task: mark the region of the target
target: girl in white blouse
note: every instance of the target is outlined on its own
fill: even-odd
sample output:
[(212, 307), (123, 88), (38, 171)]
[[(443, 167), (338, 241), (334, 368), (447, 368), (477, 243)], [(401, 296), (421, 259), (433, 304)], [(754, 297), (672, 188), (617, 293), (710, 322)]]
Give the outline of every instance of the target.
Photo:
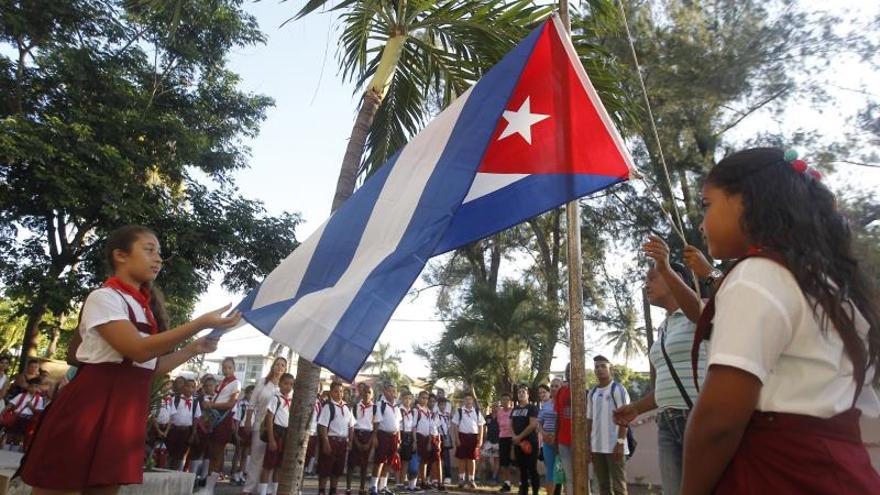
[(859, 431), (859, 415), (880, 415), (874, 370), (880, 358), (880, 312), (877, 298), (851, 252), (851, 237), (846, 221), (836, 208), (834, 195), (819, 181), (821, 176), (794, 155), (775, 148), (756, 148), (729, 155), (710, 171), (703, 189), (705, 216), (702, 228), (712, 257), (735, 261), (701, 315), (694, 346), (708, 337), (708, 371), (686, 432), (682, 494), (819, 493), (880, 493), (880, 477), (871, 465)]

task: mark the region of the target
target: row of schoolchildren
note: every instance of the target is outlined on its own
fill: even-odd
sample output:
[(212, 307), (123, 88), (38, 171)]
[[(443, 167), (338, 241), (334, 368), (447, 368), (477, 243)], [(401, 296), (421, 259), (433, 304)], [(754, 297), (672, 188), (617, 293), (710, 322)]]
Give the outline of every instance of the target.
[(318, 411), (314, 434), (310, 441), (309, 454), (316, 457), (320, 494), (336, 494), (339, 487), (339, 477), (346, 473), (346, 494), (351, 494), (354, 474), (359, 474), (359, 494), (367, 494), (368, 469), (371, 457), (373, 462), (370, 494), (393, 493), (388, 484), (389, 475), (394, 472), (410, 493), (433, 487), (445, 492), (444, 467), (448, 467), (443, 458), (443, 449), (454, 450), (458, 463), (459, 485), (475, 487), (475, 465), (483, 439), (485, 420), (477, 408), (472, 395), (467, 395), (461, 407), (454, 410), (444, 397), (438, 397), (426, 391), (419, 392), (414, 405), (412, 394), (405, 390), (398, 401), (397, 388), (392, 384), (384, 385), (382, 398), (373, 402), (373, 393), (369, 386), (362, 384), (358, 387), (358, 401), (352, 405), (344, 400), (342, 383), (333, 382), (329, 392), (329, 399), (317, 405)]
[[(219, 381), (211, 375), (204, 376), (199, 387), (195, 380), (179, 377), (170, 385), (170, 393), (164, 395), (154, 409), (150, 419), (148, 441), (149, 451), (157, 466), (196, 473), (196, 485), (205, 485), (207, 477), (216, 472), (219, 479), (224, 476), (225, 448), (231, 443), (235, 447), (230, 478), (231, 483), (243, 485), (245, 481), (244, 471), (249, 459), (252, 439), (251, 431), (256, 422), (251, 397), (254, 386), (246, 386), (240, 398), (241, 386), (234, 374), (234, 361), (228, 357), (223, 363), (224, 378)], [(264, 421), (260, 425), (261, 440), (269, 445), (261, 462), (263, 469), (257, 474), (263, 484), (269, 487), (274, 477), (274, 469), (281, 464), (283, 433), (287, 426), (293, 382), (292, 375), (285, 373), (280, 376), (277, 392), (270, 398)]]

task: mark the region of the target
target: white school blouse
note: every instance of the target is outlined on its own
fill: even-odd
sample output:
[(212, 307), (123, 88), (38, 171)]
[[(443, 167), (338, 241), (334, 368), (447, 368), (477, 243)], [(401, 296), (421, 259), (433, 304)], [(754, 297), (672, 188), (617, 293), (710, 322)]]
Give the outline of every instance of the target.
[[(130, 306), (138, 322), (148, 323), (147, 318), (139, 303), (130, 296), (114, 289), (105, 287), (91, 292), (84, 303), (79, 330), (82, 338), (82, 342), (77, 349), (76, 356), (78, 360), (84, 363), (121, 363), (124, 357), (111, 346), (100, 335), (95, 327), (109, 322), (122, 320), (129, 321), (128, 307)], [(133, 363), (134, 366), (155, 370), (158, 360), (155, 358), (143, 363)], [(138, 332), (143, 338), (150, 335)]]
[[(792, 413), (828, 418), (845, 411), (851, 407), (856, 388), (853, 378), (853, 366), (845, 352), (842, 340), (832, 327), (824, 332), (820, 329), (821, 307), (818, 320), (791, 272), (771, 259), (750, 258), (738, 264), (727, 276), (716, 296), (716, 309), (708, 352), (708, 366), (725, 365), (741, 369), (756, 376), (763, 383), (757, 409), (766, 412)], [(880, 413), (880, 402), (870, 383), (875, 370), (869, 370), (857, 405), (866, 416), (877, 417)], [(864, 340), (868, 326), (866, 320), (856, 311), (856, 325)]]
[[(458, 432), (466, 434), (478, 434), (483, 425), (485, 425), (485, 420), (480, 412), (474, 408), (468, 409), (462, 406), (460, 409), (453, 413), (451, 423), (457, 426)], [(462, 412), (460, 417), (458, 411)]]

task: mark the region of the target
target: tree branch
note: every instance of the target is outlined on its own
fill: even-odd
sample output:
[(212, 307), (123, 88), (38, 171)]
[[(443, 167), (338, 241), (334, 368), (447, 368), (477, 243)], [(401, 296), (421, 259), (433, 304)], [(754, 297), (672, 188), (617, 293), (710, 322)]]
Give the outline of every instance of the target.
[(742, 111), (740, 116), (727, 125), (723, 126), (721, 130), (714, 134), (714, 137), (718, 137), (737, 125), (743, 120), (753, 113), (789, 91), (789, 88), (785, 88), (779, 91), (778, 91), (756, 105), (743, 112)]

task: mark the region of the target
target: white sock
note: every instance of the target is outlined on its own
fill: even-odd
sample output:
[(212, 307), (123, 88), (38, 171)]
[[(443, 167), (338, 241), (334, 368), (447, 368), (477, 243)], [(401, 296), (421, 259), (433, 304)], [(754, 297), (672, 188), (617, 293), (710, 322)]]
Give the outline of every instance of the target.
[(194, 474), (195, 474), (197, 478), (200, 476), (199, 472), (203, 461), (199, 460), (192, 460), (190, 463), (190, 471)]
[(371, 485), (373, 489), (378, 489), (379, 478), (377, 477), (372, 477), (371, 480)]
[(410, 489), (414, 489), (416, 485), (416, 479), (414, 478), (412, 479), (410, 479), (409, 482), (408, 486)]
[(459, 481), (461, 482), (465, 481), (466, 477), (465, 473), (459, 473)]
[(258, 494), (261, 495), (267, 495), (268, 485), (265, 483), (259, 483), (258, 486)]
[(387, 487), (387, 483), (388, 477), (386, 474), (386, 476), (382, 476), (379, 481), (379, 489), (381, 490), (386, 488)]
[(201, 462), (200, 477), (203, 478), (207, 478), (209, 471), (210, 465), (210, 461), (204, 458)]
[(270, 489), (269, 493), (273, 494), (277, 494), (278, 486), (279, 483), (278, 482), (274, 482), (270, 484)]

